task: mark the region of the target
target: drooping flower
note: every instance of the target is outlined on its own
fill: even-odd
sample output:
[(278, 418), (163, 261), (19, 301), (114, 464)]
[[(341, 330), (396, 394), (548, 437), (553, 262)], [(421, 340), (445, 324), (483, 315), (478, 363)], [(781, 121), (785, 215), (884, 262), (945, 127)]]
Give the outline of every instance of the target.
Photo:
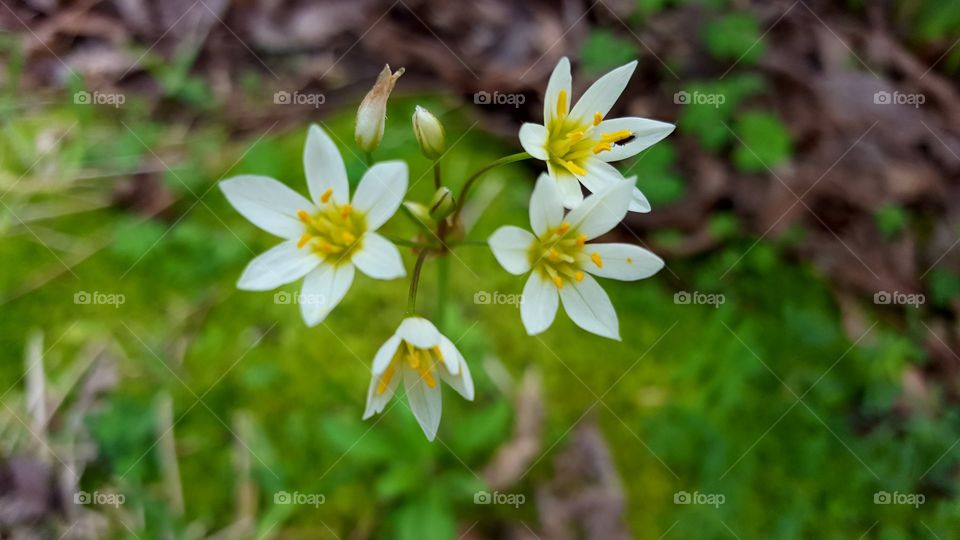
[(444, 381), (466, 399), (472, 401), (474, 396), (474, 386), (468, 366), (456, 346), (429, 321), (423, 318), (415, 316), (403, 320), (394, 335), (389, 338), (376, 353), (372, 368), (372, 374), (363, 420), (381, 412), (396, 390), (402, 377), (410, 408), (428, 439), (432, 441), (436, 435), (442, 413), (442, 400), (439, 380)]
[[(519, 137), (524, 150), (536, 159), (546, 161), (549, 175), (558, 184), (564, 207), (575, 208), (583, 199), (579, 183), (594, 193), (623, 179), (623, 175), (609, 163), (631, 157), (666, 137), (675, 129), (671, 124), (637, 117), (605, 118), (627, 85), (638, 62), (634, 61), (613, 70), (596, 81), (571, 108), (572, 97), (570, 64), (567, 58), (561, 58), (549, 80), (544, 99), (544, 124), (526, 123), (520, 128)], [(629, 211), (650, 212), (650, 205), (640, 190), (635, 188), (630, 195)]]
[(404, 67), (392, 73), (387, 64), (380, 73), (373, 87), (367, 94), (360, 105), (356, 116), (355, 135), (355, 141), (361, 149), (370, 153), (378, 147), (382, 139), (384, 132), (386, 112), (386, 103), (398, 79), (404, 72)]
[(258, 291), (269, 290), (304, 278), (299, 304), (304, 321), (310, 326), (318, 325), (343, 298), (353, 281), (356, 268), (374, 279), (392, 279), (404, 277), (405, 271), (399, 251), (395, 245), (375, 231), (396, 212), (407, 190), (408, 167), (403, 161), (388, 161), (375, 164), (364, 174), (351, 201), (344, 161), (330, 136), (315, 124), (309, 128), (303, 159), (311, 201), (276, 180), (265, 176), (242, 175), (220, 182), (220, 188), (237, 211), (258, 227), (285, 240), (252, 260), (244, 270), (237, 284), (238, 289)]
[(557, 184), (546, 174), (541, 174), (531, 197), (529, 213), (533, 234), (519, 227), (505, 226), (495, 231), (488, 242), (498, 262), (509, 272), (516, 275), (531, 272), (522, 293), (521, 319), (529, 335), (544, 332), (552, 323), (561, 300), (567, 314), (573, 322), (585, 330), (604, 337), (620, 340), (617, 314), (608, 296), (591, 275), (625, 281), (633, 281), (652, 276), (663, 267), (663, 261), (651, 252), (638, 246), (622, 243), (587, 243), (615, 227), (626, 215), (634, 179), (619, 180), (588, 197), (577, 207), (565, 215)]

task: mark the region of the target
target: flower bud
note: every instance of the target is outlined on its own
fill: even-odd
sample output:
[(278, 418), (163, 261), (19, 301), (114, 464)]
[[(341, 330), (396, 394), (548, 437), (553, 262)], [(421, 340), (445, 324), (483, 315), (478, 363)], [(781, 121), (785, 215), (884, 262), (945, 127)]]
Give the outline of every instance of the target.
[(430, 208), (420, 203), (412, 201), (405, 201), (403, 204), (404, 209), (422, 225), (428, 228), (432, 227), (434, 221), (430, 214)]
[(371, 152), (379, 146), (383, 136), (386, 111), (386, 102), (395, 85), (396, 81), (404, 72), (404, 67), (391, 74), (390, 66), (386, 65), (379, 75), (373, 87), (361, 103), (356, 116), (355, 139), (359, 147), (366, 152)]
[(412, 119), (414, 133), (417, 141), (423, 154), (427, 157), (434, 160), (440, 157), (443, 153), (445, 149), (445, 135), (443, 126), (437, 118), (425, 108), (417, 106)]
[(439, 187), (435, 193), (430, 202), (429, 210), (430, 216), (436, 220), (440, 220), (445, 218), (451, 214), (454, 208), (454, 199), (451, 191), (446, 187)]

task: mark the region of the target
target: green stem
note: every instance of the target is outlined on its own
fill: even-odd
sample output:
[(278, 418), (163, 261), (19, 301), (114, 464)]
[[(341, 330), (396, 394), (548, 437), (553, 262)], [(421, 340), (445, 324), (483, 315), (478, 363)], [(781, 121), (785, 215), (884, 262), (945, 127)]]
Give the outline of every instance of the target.
[(381, 234), (393, 243), (397, 245), (418, 249), (432, 249), (433, 246), (397, 237), (391, 235)]
[(434, 161), (433, 169), (434, 175), (434, 179), (435, 189), (439, 189), (442, 185), (441, 176), (441, 172), (439, 162), (439, 160)]
[(521, 152), (500, 158), (481, 168), (466, 180), (461, 190), (460, 195), (456, 203), (456, 207), (453, 216), (453, 223), (457, 221), (467, 198), (468, 192), (472, 185), (487, 172), (497, 167), (531, 158), (529, 154), (525, 152)]
[(446, 328), (446, 312), (448, 293), (449, 271), (449, 260), (447, 256), (443, 256), (438, 259), (438, 271), (437, 312), (436, 316), (439, 328), (442, 333)]
[(372, 151), (366, 151), (364, 154), (365, 162), (367, 166), (368, 170), (373, 164), (373, 155)]
[(424, 263), (428, 253), (427, 249), (420, 252), (412, 274), (411, 279), (408, 297), (407, 312), (411, 316), (416, 314), (416, 297), (422, 269)]

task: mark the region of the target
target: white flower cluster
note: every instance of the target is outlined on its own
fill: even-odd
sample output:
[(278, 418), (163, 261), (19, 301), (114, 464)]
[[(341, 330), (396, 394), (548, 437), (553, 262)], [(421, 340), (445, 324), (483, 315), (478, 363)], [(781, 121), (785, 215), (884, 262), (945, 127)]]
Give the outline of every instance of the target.
[[(501, 226), (487, 241), (497, 261), (511, 274), (530, 274), (522, 292), (521, 320), (530, 336), (549, 329), (561, 303), (572, 321), (585, 330), (607, 338), (620, 339), (615, 307), (593, 276), (628, 281), (650, 277), (664, 266), (661, 258), (633, 244), (590, 242), (614, 228), (629, 211), (646, 212), (651, 208), (642, 193), (609, 162), (629, 158), (669, 135), (673, 125), (640, 118), (604, 118), (628, 84), (637, 62), (617, 68), (594, 83), (571, 109), (572, 85), (569, 61), (561, 59), (549, 80), (544, 103), (544, 125), (525, 123), (518, 134), (525, 153), (499, 159), (466, 180), (458, 198), (442, 183), (439, 163), (445, 152), (444, 128), (437, 118), (419, 106), (413, 116), (413, 129), (422, 153), (434, 161), (437, 192), (429, 205), (407, 201), (408, 169), (403, 160), (370, 164), (351, 197), (344, 159), (330, 136), (315, 124), (309, 127), (303, 158), (309, 199), (272, 178), (245, 174), (219, 183), (232, 206), (255, 225), (284, 241), (250, 261), (236, 285), (242, 290), (265, 291), (303, 279), (302, 296), (316, 300), (298, 304), (307, 326), (319, 325), (345, 296), (358, 270), (370, 278), (390, 280), (407, 276), (398, 246), (377, 231), (405, 204), (419, 224), (430, 229), (430, 236), (410, 244), (419, 255), (411, 280), (409, 310), (396, 331), (375, 354), (364, 419), (382, 411), (402, 380), (411, 410), (430, 441), (436, 437), (442, 410), (440, 379), (469, 401), (474, 398), (474, 385), (467, 363), (455, 344), (415, 310), (416, 292), (421, 268), (428, 254), (440, 258), (459, 245), (469, 245), (457, 237), (459, 215), (471, 184), (492, 167), (529, 158), (545, 161), (547, 171), (537, 179), (528, 210), (532, 232), (513, 226)], [(358, 110), (355, 139), (369, 157), (383, 137), (386, 102), (403, 69), (392, 73), (387, 66)], [(581, 183), (592, 195), (582, 197)]]

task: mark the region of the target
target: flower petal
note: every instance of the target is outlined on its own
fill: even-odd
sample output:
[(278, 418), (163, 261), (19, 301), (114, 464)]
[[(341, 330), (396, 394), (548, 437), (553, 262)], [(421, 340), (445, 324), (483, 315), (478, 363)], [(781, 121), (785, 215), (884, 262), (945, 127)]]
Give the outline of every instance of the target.
[(631, 157), (644, 150), (668, 136), (676, 127), (671, 124), (649, 119), (634, 117), (622, 117), (603, 121), (597, 128), (597, 134), (613, 133), (620, 131), (629, 131), (632, 135), (632, 139), (623, 144), (614, 144), (611, 150), (598, 153), (597, 157), (604, 161), (616, 161)]
[(406, 193), (408, 184), (408, 169), (406, 163), (402, 161), (385, 161), (373, 165), (363, 176), (353, 197), (352, 204), (355, 209), (366, 214), (366, 223), (368, 230), (376, 230), (391, 217), (397, 211)]
[(439, 384), (435, 384), (433, 389), (426, 383), (418, 372), (405, 366), (402, 370), (408, 400), (411, 410), (424, 432), (428, 440), (434, 440), (440, 421), (442, 409), (442, 399)]
[(461, 361), (463, 359), (462, 355), (456, 347), (454, 343), (441, 333), (440, 338), (439, 348), (443, 356), (443, 362), (447, 373), (455, 375), (459, 373)]
[(588, 122), (592, 122), (597, 111), (602, 116), (606, 116), (626, 87), (637, 65), (637, 61), (636, 60), (615, 69), (606, 74), (589, 87), (570, 112), (570, 118)]
[(529, 250), (536, 239), (532, 233), (515, 226), (502, 226), (493, 233), (487, 241), (496, 259), (507, 272), (518, 276), (530, 270)]
[(387, 280), (399, 278), (405, 276), (405, 270), (399, 250), (393, 243), (377, 233), (368, 230), (361, 239), (361, 246), (352, 256), (352, 261), (363, 273), (372, 278)]
[(348, 179), (344, 162), (340, 153), (331, 137), (321, 128), (314, 123), (309, 127), (303, 155), (303, 163), (309, 191), (312, 199), (317, 205), (321, 204), (321, 198), (328, 189), (332, 189), (332, 200), (338, 204), (346, 203), (349, 199), (349, 188)]
[(572, 81), (570, 63), (566, 57), (562, 57), (559, 61), (552, 73), (547, 86), (544, 98), (544, 124), (547, 125), (556, 117), (558, 106), (557, 101), (561, 91), (565, 92), (565, 102), (560, 110), (565, 114), (569, 111), (570, 103), (572, 96)]
[[(584, 249), (580, 263), (582, 269), (597, 276), (625, 281), (633, 281), (649, 277), (655, 274), (664, 266), (664, 262), (661, 258), (649, 251), (639, 246), (622, 243), (602, 243), (598, 244), (587, 244)], [(599, 258), (600, 266), (595, 262), (594, 253)]]
[(579, 181), (592, 193), (596, 193), (615, 184), (624, 179), (623, 175), (612, 165), (594, 157), (595, 158), (588, 158), (584, 164), (587, 174), (578, 177)]
[(380, 347), (375, 355), (372, 367), (372, 371), (373, 375), (378, 376), (384, 372), (393, 358), (396, 352), (401, 343), (401, 339), (398, 335), (394, 334)]
[(441, 337), (441, 349), (444, 354), (445, 364), (448, 357), (452, 358), (453, 362), (456, 366), (456, 370), (444, 369), (439, 369), (441, 379), (448, 384), (463, 397), (469, 401), (472, 401), (474, 397), (474, 386), (471, 374), (465, 360), (450, 340), (445, 337)]
[[(649, 202), (643, 193), (638, 188), (634, 187), (632, 193), (630, 203), (628, 207), (628, 211), (643, 213), (647, 213), (651, 211), (651, 207)], [(632, 183), (636, 183), (636, 177), (634, 176), (627, 179)]]
[(562, 204), (566, 208), (574, 208), (580, 205), (584, 199), (579, 179), (564, 169), (559, 169), (553, 166), (548, 163), (548, 170), (552, 178), (556, 180), (558, 189), (561, 195)]
[(377, 394), (376, 390), (379, 384), (379, 376), (372, 376), (368, 391), (366, 406), (364, 414), (362, 418), (365, 420), (381, 412), (394, 394), (399, 384), (401, 377), (399, 374), (394, 374), (391, 378), (386, 388), (382, 394)]
[(520, 142), (524, 150), (536, 159), (545, 160), (549, 157), (546, 149), (547, 133), (547, 129), (542, 125), (531, 123), (524, 123), (521, 127), (519, 133)]
[(300, 300), (301, 314), (306, 324), (311, 327), (315, 326), (324, 320), (333, 308), (337, 306), (347, 292), (354, 278), (355, 272), (354, 265), (349, 263), (334, 265), (325, 262), (305, 276)]
[(256, 257), (247, 265), (238, 281), (237, 286), (240, 290), (261, 291), (270, 290), (285, 284), (293, 282), (302, 277), (321, 264), (321, 259), (309, 249), (297, 249), (297, 240), (288, 240), (277, 245)]
[(425, 349), (431, 348), (440, 344), (440, 333), (434, 325), (427, 319), (417, 316), (412, 316), (404, 319), (398, 328), (396, 334), (400, 338), (418, 348)]
[(583, 329), (595, 334), (620, 341), (617, 315), (607, 294), (593, 277), (585, 274), (582, 281), (567, 281), (559, 290), (559, 294), (566, 312), (572, 321)]
[(558, 306), (559, 300), (556, 286), (551, 282), (545, 279), (537, 272), (533, 272), (528, 279), (522, 292), (521, 309), (521, 318), (528, 335), (537, 335), (549, 328), (554, 320)]
[(633, 186), (631, 181), (625, 179), (613, 183), (587, 198), (567, 215), (566, 220), (572, 227), (577, 229), (589, 240), (607, 232), (619, 223), (625, 216), (630, 202), (630, 198)]
[(532, 230), (538, 236), (543, 236), (548, 229), (556, 228), (563, 221), (564, 211), (560, 193), (556, 182), (544, 172), (538, 178), (530, 200), (529, 216)]
[(308, 200), (287, 186), (272, 178), (252, 175), (241, 175), (220, 182), (219, 186), (230, 203), (238, 212), (258, 227), (270, 233), (285, 239), (298, 238), (304, 231), (304, 226), (297, 216), (299, 210), (313, 211), (314, 207)]

